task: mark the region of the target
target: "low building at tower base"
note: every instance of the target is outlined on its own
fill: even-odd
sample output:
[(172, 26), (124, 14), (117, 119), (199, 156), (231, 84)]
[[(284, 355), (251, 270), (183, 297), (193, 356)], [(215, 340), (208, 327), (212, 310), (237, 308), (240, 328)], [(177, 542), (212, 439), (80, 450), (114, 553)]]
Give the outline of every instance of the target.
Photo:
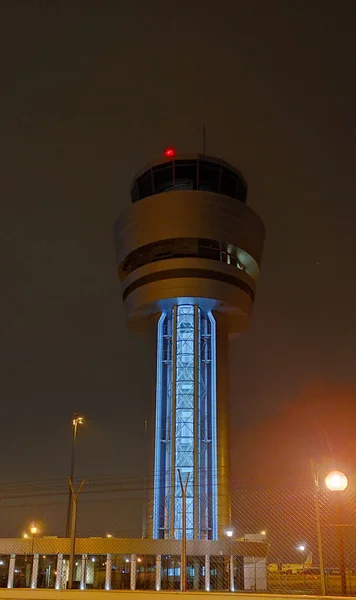
[[(180, 590), (180, 570), (182, 545), (180, 540), (158, 540), (135, 538), (106, 538), (91, 537), (76, 539), (73, 587), (78, 589), (131, 590)], [(187, 540), (187, 589), (199, 591), (267, 590), (266, 567), (266, 558), (268, 550), (268, 543), (226, 539), (215, 541)], [(0, 588), (29, 588), (66, 589), (68, 584), (70, 539), (50, 536), (33, 540), (20, 538), (0, 538)]]

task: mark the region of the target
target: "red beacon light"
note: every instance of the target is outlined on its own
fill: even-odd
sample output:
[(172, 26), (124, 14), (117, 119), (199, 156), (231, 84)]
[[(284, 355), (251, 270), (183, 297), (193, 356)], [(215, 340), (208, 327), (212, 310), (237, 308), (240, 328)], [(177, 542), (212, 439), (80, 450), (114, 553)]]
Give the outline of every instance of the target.
[(167, 157), (174, 157), (176, 153), (175, 154), (175, 149), (171, 147), (164, 149), (164, 156)]

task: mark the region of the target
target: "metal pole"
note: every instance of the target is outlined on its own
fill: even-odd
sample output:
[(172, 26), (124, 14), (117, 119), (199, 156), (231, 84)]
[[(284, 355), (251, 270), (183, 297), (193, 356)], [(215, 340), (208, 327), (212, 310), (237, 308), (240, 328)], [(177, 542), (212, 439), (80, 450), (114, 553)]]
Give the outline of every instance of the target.
[(318, 548), (319, 560), (321, 583), (321, 591), (323, 596), (327, 596), (326, 587), (325, 574), (325, 570), (323, 552), (322, 532), (321, 528), (320, 509), (320, 494), (321, 492), (319, 484), (319, 465), (316, 465), (312, 459), (310, 462), (315, 485), (314, 492), (314, 500), (315, 508), (316, 524), (317, 536)]
[(181, 578), (180, 576), (181, 591), (184, 592), (186, 591), (186, 496), (190, 473), (188, 473), (186, 479), (185, 484), (183, 484), (180, 468), (178, 471), (182, 495), (182, 537), (181, 560)]
[[(79, 416), (74, 412), (72, 422), (73, 427), (72, 436), (72, 443), (71, 460), (70, 475), (70, 479), (73, 483), (74, 477), (75, 455), (75, 449), (77, 433), (78, 422), (77, 417)], [(66, 530), (66, 537), (70, 537), (71, 531), (71, 521), (72, 515), (71, 517), (72, 501), (72, 492), (69, 484), (68, 503), (67, 509)]]
[(317, 482), (314, 493), (315, 509), (316, 521), (317, 537), (318, 545), (319, 563), (320, 567), (321, 587), (321, 592), (323, 596), (326, 596), (326, 592), (325, 571), (323, 553), (322, 534), (321, 530), (320, 509), (320, 488)]
[(76, 525), (76, 503), (74, 499), (74, 493), (72, 493), (72, 497), (71, 526), (71, 541), (70, 550), (69, 567), (69, 571), (68, 588), (72, 590), (73, 578), (74, 561), (75, 551), (75, 537), (76, 531), (75, 533)]
[(77, 494), (75, 494), (72, 481), (73, 480), (69, 479), (69, 483), (70, 487), (72, 501), (71, 520), (71, 541), (70, 550), (69, 567), (69, 571), (68, 588), (72, 590), (73, 578), (74, 563), (75, 553), (76, 531), (77, 506), (78, 498), (84, 484), (84, 481), (82, 481)]
[(343, 524), (342, 501), (341, 496), (339, 496), (339, 492), (336, 492), (338, 496), (336, 505), (337, 515), (338, 550), (339, 554), (339, 560), (341, 580), (341, 592), (342, 596), (347, 596), (347, 586), (345, 564), (344, 539), (343, 534)]

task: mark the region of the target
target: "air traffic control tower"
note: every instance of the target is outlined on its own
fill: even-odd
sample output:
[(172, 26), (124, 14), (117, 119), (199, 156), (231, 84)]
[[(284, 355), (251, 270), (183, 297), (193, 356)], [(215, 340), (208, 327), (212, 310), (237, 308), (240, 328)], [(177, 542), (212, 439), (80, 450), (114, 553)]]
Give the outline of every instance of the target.
[(225, 528), (231, 525), (230, 500), (228, 386), (228, 339), (243, 333), (248, 327), (254, 303), (264, 240), (264, 227), (262, 221), (246, 204), (247, 184), (240, 172), (222, 160), (204, 155), (175, 155), (174, 149), (167, 149), (163, 158), (151, 164), (136, 175), (131, 190), (132, 206), (118, 219), (114, 229), (119, 276), (129, 323), (136, 327), (156, 323), (157, 353), (153, 493), (150, 525), (152, 538), (180, 539), (182, 535), (182, 504), (178, 468), (184, 479), (190, 474), (187, 492), (186, 531), (188, 539), (215, 540), (224, 536)]

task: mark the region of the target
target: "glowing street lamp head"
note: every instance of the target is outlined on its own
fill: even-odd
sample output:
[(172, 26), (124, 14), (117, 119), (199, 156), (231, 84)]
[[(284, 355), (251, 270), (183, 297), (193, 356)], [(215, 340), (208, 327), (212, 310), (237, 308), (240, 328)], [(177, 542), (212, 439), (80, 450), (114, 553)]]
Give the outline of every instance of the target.
[(306, 548), (306, 546), (303, 542), (303, 544), (299, 544), (297, 548), (297, 550), (301, 551), (299, 552), (304, 552)]
[(24, 533), (23, 536), (23, 538), (27, 539), (29, 536), (27, 533)]
[(260, 533), (262, 536), (266, 536), (267, 534), (266, 530), (261, 530)]
[(326, 487), (331, 491), (343, 491), (347, 488), (348, 484), (348, 479), (345, 473), (341, 471), (332, 471), (326, 476), (325, 481)]
[(80, 416), (75, 413), (73, 416), (73, 420), (72, 422), (73, 426), (81, 425), (84, 424), (84, 417)]
[(36, 535), (34, 534), (38, 533), (38, 527), (34, 525), (32, 527), (31, 525), (30, 531), (32, 535)]
[(232, 528), (228, 528), (225, 530), (225, 534), (228, 538), (232, 538), (233, 534), (234, 534), (234, 530)]

